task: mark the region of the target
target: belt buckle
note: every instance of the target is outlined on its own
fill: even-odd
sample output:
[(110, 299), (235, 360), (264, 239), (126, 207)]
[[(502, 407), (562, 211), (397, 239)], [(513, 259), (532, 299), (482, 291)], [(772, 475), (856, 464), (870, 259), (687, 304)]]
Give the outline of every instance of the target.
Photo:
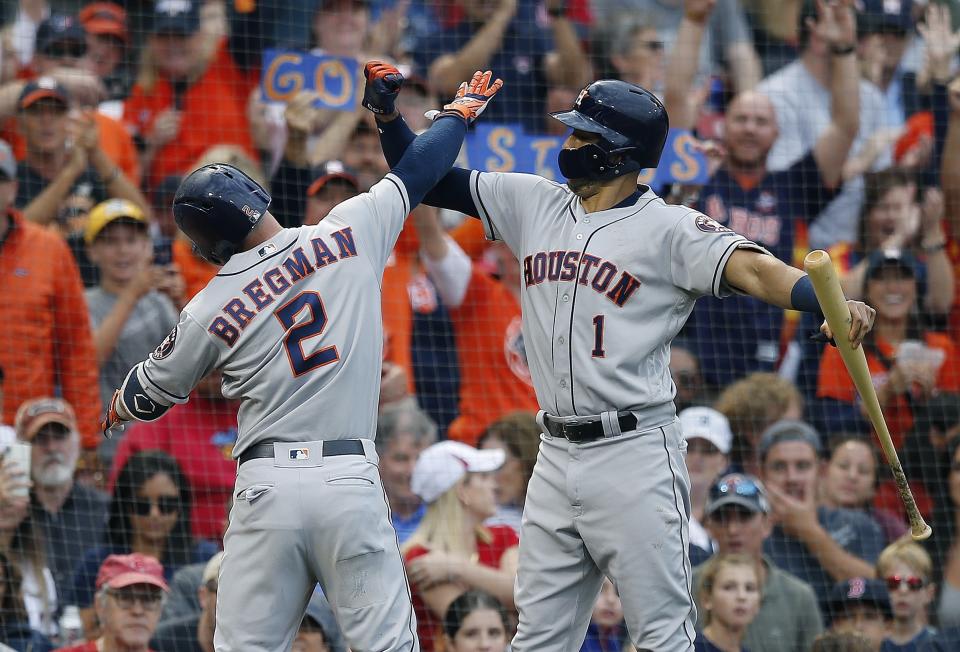
[(576, 432), (575, 428), (580, 425), (580, 420), (572, 420), (568, 422), (562, 422), (561, 426), (563, 437), (569, 441), (574, 442), (578, 441), (578, 438), (575, 433)]

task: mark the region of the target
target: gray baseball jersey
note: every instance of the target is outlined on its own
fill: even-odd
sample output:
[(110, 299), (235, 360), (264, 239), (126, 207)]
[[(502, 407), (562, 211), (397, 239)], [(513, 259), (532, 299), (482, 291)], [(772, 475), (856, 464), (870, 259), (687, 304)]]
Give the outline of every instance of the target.
[(534, 175), (473, 172), (471, 190), (488, 238), (505, 241), (522, 265), (523, 334), (528, 362), (541, 408), (556, 416), (595, 415), (611, 410), (637, 411), (640, 430), (669, 423), (676, 414), (672, 401), (675, 391), (669, 371), (669, 344), (687, 320), (698, 297), (709, 294), (719, 297), (731, 294), (723, 282), (723, 266), (738, 247), (762, 248), (689, 207), (668, 205), (649, 189), (628, 206), (586, 215), (577, 197), (564, 186)]
[[(382, 356), (381, 277), (411, 204), (401, 179), (390, 173), (369, 191), (340, 204), (318, 225), (283, 230), (255, 248), (232, 255), (214, 279), (184, 308), (178, 325), (147, 360), (133, 368), (124, 385), (124, 402), (131, 413), (156, 411), (149, 401), (167, 405), (185, 402), (193, 387), (214, 368), (223, 370), (223, 395), (240, 400), (235, 458), (258, 442), (273, 442), (272, 455), (250, 458), (239, 465), (220, 571), (214, 646), (217, 652), (270, 652), (289, 649), (313, 590), (319, 581), (353, 650), (419, 650), (413, 607), (380, 478), (374, 442)], [(325, 440), (358, 439), (363, 453), (328, 454)]]
[[(604, 574), (618, 586), (631, 639), (638, 649), (682, 651), (693, 649), (695, 608), (691, 593), (691, 570), (687, 553), (689, 542), (689, 482), (684, 461), (686, 446), (675, 415), (673, 384), (669, 372), (669, 345), (690, 314), (699, 295), (724, 296), (730, 292), (723, 282), (724, 265), (738, 247), (760, 247), (690, 208), (669, 205), (645, 187), (621, 206), (588, 214), (569, 188), (533, 175), (472, 172), (470, 189), (488, 238), (503, 240), (519, 259), (522, 270), (523, 333), (527, 358), (541, 410), (559, 418), (592, 416), (603, 422), (608, 437), (580, 444), (552, 437), (546, 429), (527, 493), (520, 539), (520, 558), (515, 597), (521, 619), (511, 648), (516, 652), (575, 652), (583, 639)], [(621, 433), (617, 412), (630, 411), (639, 422), (635, 430)]]
[(382, 354), (382, 328), (380, 286), (383, 270), (410, 207), (403, 184), (390, 174), (367, 192), (340, 204), (318, 225), (284, 230), (256, 249), (234, 255), (211, 282), (184, 307), (177, 326), (151, 355), (136, 368), (138, 379), (153, 400), (163, 404), (184, 403), (196, 383), (215, 368), (223, 369), (223, 395), (241, 401), (235, 457), (259, 441), (374, 437)]

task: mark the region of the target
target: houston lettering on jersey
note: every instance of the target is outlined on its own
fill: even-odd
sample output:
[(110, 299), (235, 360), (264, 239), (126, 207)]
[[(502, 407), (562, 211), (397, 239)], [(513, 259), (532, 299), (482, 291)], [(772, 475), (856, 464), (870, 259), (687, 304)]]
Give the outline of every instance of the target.
[(311, 250), (308, 254), (303, 247), (297, 247), (278, 265), (251, 279), (242, 289), (243, 296), (230, 299), (221, 310), (222, 315), (216, 317), (208, 327), (208, 331), (231, 347), (235, 344), (241, 332), (251, 323), (253, 319), (297, 282), (326, 266), (358, 255), (351, 227), (330, 234), (334, 242), (333, 248), (321, 237), (311, 239)]
[(604, 294), (619, 307), (623, 306), (641, 284), (640, 280), (625, 271), (620, 271), (616, 265), (597, 256), (576, 251), (562, 251), (539, 252), (526, 256), (523, 262), (524, 281), (527, 288), (548, 281), (573, 281), (575, 277), (580, 285), (588, 286), (598, 293)]

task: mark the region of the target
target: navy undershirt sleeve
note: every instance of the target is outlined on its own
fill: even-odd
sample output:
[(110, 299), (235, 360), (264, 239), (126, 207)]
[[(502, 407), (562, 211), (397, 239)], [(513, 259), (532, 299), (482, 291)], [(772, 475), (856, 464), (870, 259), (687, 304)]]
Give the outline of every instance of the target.
[[(469, 183), (471, 170), (454, 167), (427, 192), (422, 201), (428, 205), (458, 211), (475, 217), (478, 212), (470, 194)], [(381, 144), (387, 163), (393, 167), (399, 163), (407, 150), (417, 137), (400, 116), (389, 122), (378, 122)], [(432, 155), (426, 159), (433, 162)]]
[(821, 309), (809, 276), (806, 275), (797, 280), (791, 291), (791, 303), (794, 309), (805, 312), (815, 313), (819, 313)]

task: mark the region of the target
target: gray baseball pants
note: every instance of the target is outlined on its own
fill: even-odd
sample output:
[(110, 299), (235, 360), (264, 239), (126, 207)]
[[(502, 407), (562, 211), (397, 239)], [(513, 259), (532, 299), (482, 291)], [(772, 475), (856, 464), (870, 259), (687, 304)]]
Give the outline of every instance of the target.
[(521, 530), (519, 567), (515, 595), (521, 621), (511, 647), (514, 652), (579, 652), (605, 574), (618, 587), (630, 636), (637, 649), (661, 652), (692, 652), (696, 612), (691, 593), (691, 570), (688, 557), (689, 480), (684, 461), (686, 446), (677, 421), (662, 427), (579, 444), (544, 434), (527, 494)]
[[(215, 639), (215, 652), (279, 652), (289, 650), (299, 628), (309, 598), (319, 581), (352, 652), (419, 652), (415, 619), (404, 569), (378, 470), (378, 460), (373, 441), (362, 439), (365, 455), (322, 456), (322, 442), (275, 444), (274, 458), (252, 459), (239, 466), (219, 578)], [(306, 459), (291, 459), (290, 450), (307, 449)]]

